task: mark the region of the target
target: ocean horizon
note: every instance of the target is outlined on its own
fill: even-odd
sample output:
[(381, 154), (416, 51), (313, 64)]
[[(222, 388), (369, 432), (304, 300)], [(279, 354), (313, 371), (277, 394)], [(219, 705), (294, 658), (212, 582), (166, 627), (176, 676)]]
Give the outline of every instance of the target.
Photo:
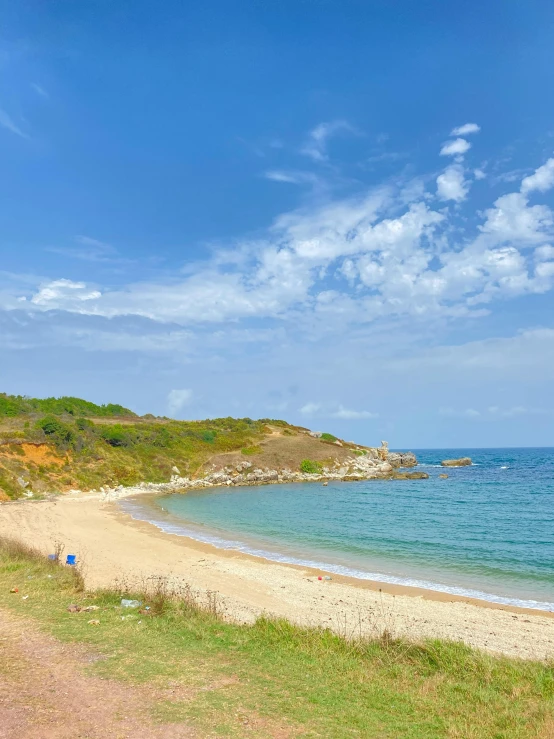
[[(120, 502), (121, 507), (134, 518), (150, 522), (164, 532), (188, 537), (216, 546), (262, 557), (271, 561), (307, 566), (334, 574), (425, 589), (526, 608), (554, 611), (554, 447), (520, 447), (516, 448), (414, 449), (421, 469), (429, 473), (429, 480), (368, 480), (352, 482), (330, 481), (326, 487), (317, 482), (193, 490), (183, 494), (140, 496)], [(441, 468), (442, 459), (469, 456), (474, 461), (471, 467)], [(445, 471), (447, 479), (438, 478)]]

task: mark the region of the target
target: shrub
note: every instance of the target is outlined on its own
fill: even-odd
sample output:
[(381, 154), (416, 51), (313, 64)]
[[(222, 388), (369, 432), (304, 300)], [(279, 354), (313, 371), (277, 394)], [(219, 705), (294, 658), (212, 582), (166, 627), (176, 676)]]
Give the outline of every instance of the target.
[(301, 463), (300, 468), (302, 472), (310, 474), (322, 474), (322, 465), (318, 462), (308, 459), (304, 459)]
[(337, 440), (337, 437), (329, 433), (322, 433), (321, 437), (320, 438), (324, 441), (326, 441), (333, 442)]
[(256, 445), (252, 445), (252, 446), (245, 447), (241, 449), (241, 453), (248, 456), (250, 455), (254, 455), (262, 452), (262, 448), (260, 446)]
[(216, 432), (213, 430), (206, 430), (201, 433), (201, 436), (202, 440), (208, 443), (214, 443), (216, 436)]
[(50, 415), (39, 420), (36, 425), (43, 431), (45, 435), (51, 439), (57, 446), (64, 448), (72, 445), (75, 441), (75, 434), (72, 428), (55, 417)]
[(116, 424), (117, 425), (105, 427), (101, 432), (101, 436), (106, 443), (113, 447), (127, 447), (132, 445), (133, 441), (131, 435), (123, 426)]

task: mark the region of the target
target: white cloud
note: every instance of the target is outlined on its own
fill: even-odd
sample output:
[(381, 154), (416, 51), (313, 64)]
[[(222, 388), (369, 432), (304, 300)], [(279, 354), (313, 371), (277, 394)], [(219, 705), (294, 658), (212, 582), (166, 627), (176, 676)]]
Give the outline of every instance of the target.
[(451, 136), (462, 136), (477, 133), (481, 130), (479, 125), (475, 123), (467, 123), (463, 125), (455, 128), (451, 132)]
[(317, 416), (320, 418), (332, 418), (344, 420), (357, 420), (373, 418), (377, 418), (379, 414), (370, 412), (366, 410), (354, 410), (346, 408), (341, 404), (308, 402), (298, 410), (303, 416)]
[(534, 256), (537, 261), (541, 261), (554, 260), (554, 247), (548, 244), (546, 244), (536, 248), (534, 252)]
[(446, 142), (443, 146), (440, 151), (440, 155), (445, 156), (462, 156), (471, 148), (471, 144), (463, 138), (458, 138), (451, 141)]
[(310, 416), (316, 414), (320, 410), (321, 406), (317, 403), (309, 402), (300, 408), (299, 410), (302, 415)]
[(484, 170), (479, 168), (477, 168), (472, 171), (476, 180), (481, 180), (485, 179), (487, 175), (486, 174)]
[(308, 140), (301, 150), (301, 153), (317, 162), (322, 162), (327, 160), (328, 156), (326, 151), (328, 139), (340, 132), (354, 132), (353, 127), (347, 122), (343, 120), (322, 123), (317, 126), (310, 132)]
[(101, 293), (97, 290), (89, 289), (85, 282), (76, 282), (62, 278), (42, 285), (37, 293), (31, 297), (31, 301), (34, 305), (49, 308), (59, 308), (63, 310), (76, 310), (80, 302), (91, 301), (101, 297)]
[(294, 184), (316, 184), (319, 182), (319, 178), (314, 174), (309, 172), (297, 171), (271, 170), (264, 173), (265, 178), (276, 182)]
[(338, 410), (332, 413), (331, 412), (331, 417), (346, 420), (357, 420), (373, 418), (377, 418), (378, 414), (374, 413), (364, 410), (352, 410), (348, 409), (341, 405), (340, 405)]
[[(219, 249), (211, 258), (161, 279), (101, 288), (65, 279), (37, 280), (35, 290), (17, 288), (0, 292), (0, 302), (13, 309), (19, 297), (25, 296), (27, 311), (52, 310), (109, 318), (133, 316), (187, 328), (195, 325), (256, 321), (277, 322), (288, 330), (309, 330), (313, 336), (391, 318), (416, 317), (418, 321), (483, 315), (494, 301), (532, 293), (544, 293), (554, 287), (548, 240), (554, 237), (554, 213), (544, 204), (530, 205), (525, 192), (509, 192), (497, 198), (490, 207), (460, 221), (458, 212), (445, 208), (436, 211), (431, 205), (435, 199), (420, 179), (377, 186), (362, 195), (340, 200), (322, 199), (280, 216), (258, 241), (245, 240)], [(468, 186), (462, 164), (454, 162), (437, 179), (437, 197), (459, 202), (468, 196)], [(81, 235), (78, 248), (99, 260), (108, 258), (109, 244)]]
[(464, 170), (462, 166), (454, 164), (446, 168), (444, 172), (437, 177), (437, 194), (440, 199), (445, 200), (453, 200), (457, 202), (461, 202), (466, 198), (469, 188), (468, 183), (464, 178)]
[(17, 135), (23, 138), (28, 138), (27, 134), (26, 134), (19, 128), (8, 114), (4, 110), (0, 109), (0, 126)]
[(184, 406), (189, 404), (193, 395), (192, 390), (188, 389), (173, 389), (168, 393), (167, 399), (168, 413), (172, 416), (178, 413)]
[(522, 182), (521, 189), (522, 193), (528, 193), (534, 191), (544, 192), (550, 189), (554, 186), (554, 158), (549, 158), (546, 163), (538, 168), (534, 173), (534, 174), (524, 178)]

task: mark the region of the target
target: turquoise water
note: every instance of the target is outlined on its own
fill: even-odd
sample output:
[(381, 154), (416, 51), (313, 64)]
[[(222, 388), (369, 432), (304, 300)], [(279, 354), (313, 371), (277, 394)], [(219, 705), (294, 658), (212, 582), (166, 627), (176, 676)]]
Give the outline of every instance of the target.
[[(313, 483), (215, 489), (123, 502), (123, 507), (135, 517), (153, 522), (165, 531), (284, 562), (302, 563), (329, 571), (367, 579), (424, 587), (498, 602), (554, 611), (554, 449), (493, 449), (415, 450), (422, 469), (431, 474), (430, 480), (398, 481), (329, 482), (329, 486)], [(441, 459), (470, 455), (474, 466), (446, 470), (450, 478), (439, 479)]]

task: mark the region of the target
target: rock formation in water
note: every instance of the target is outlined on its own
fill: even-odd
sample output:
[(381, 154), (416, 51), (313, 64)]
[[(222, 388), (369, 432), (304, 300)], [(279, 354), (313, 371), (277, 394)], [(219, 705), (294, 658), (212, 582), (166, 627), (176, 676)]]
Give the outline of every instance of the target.
[(468, 466), (472, 465), (472, 460), (468, 457), (465, 457), (457, 459), (451, 459), (443, 460), (440, 464), (444, 467), (455, 467)]

